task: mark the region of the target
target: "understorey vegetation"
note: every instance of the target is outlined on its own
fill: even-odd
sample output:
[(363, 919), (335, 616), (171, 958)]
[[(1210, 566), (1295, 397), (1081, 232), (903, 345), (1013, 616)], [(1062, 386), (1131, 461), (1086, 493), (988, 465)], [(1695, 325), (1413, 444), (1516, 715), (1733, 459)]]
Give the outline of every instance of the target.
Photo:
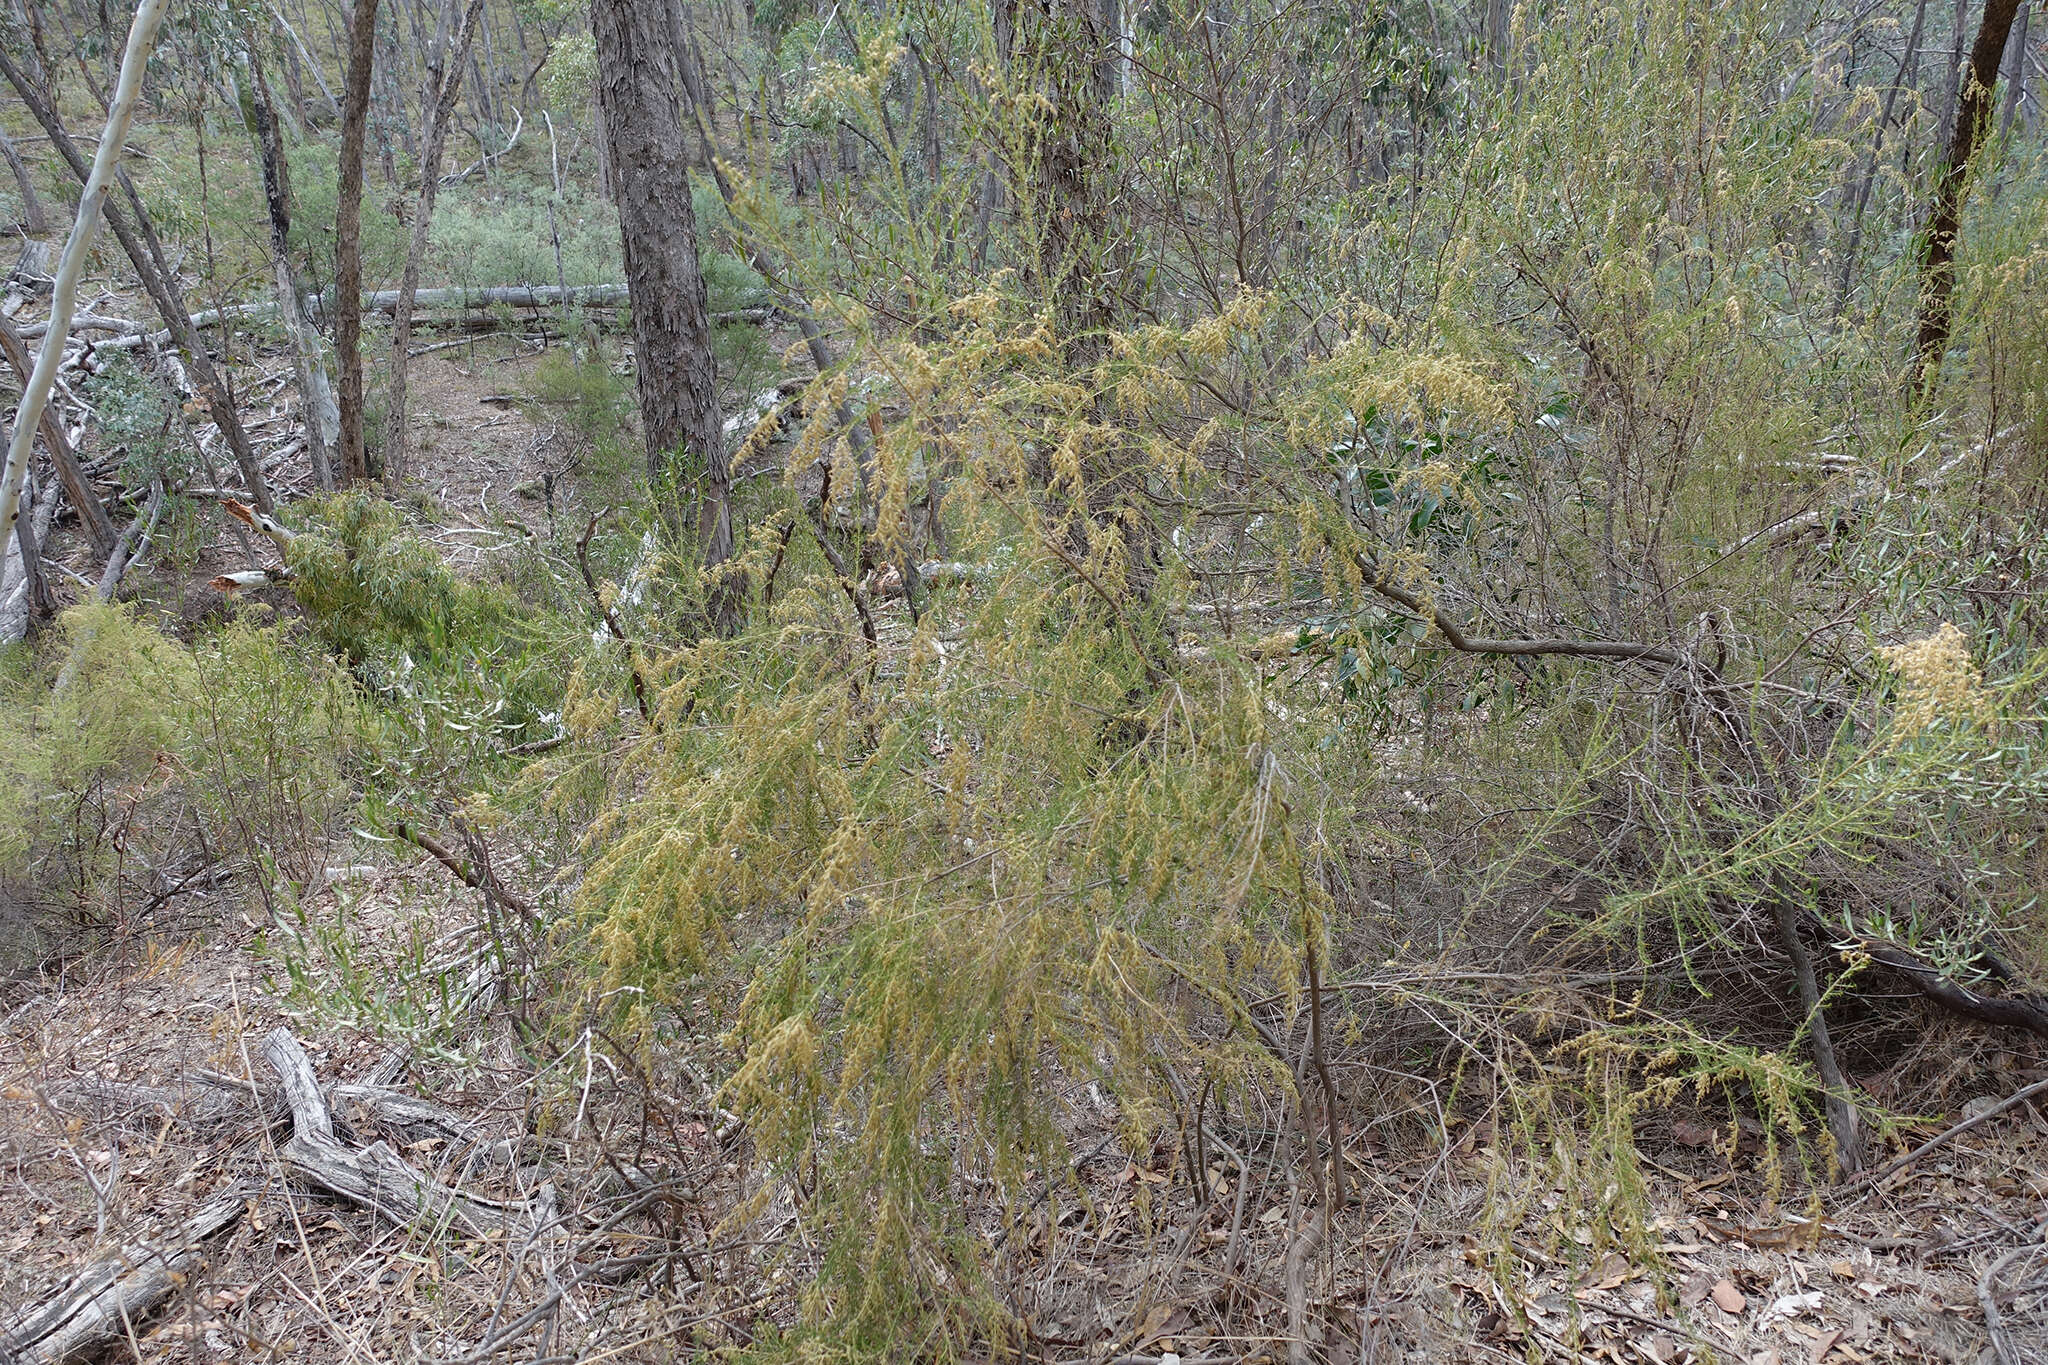
[[(1729, 1280), (1692, 1295), (1666, 1180), (1738, 1180), (1747, 1224), (1805, 1247), (1921, 1160), (1929, 1112), (2032, 1076), (2048, 1021), (2048, 184), (2024, 10), (1748, 0), (1510, 5), (1097, 3), (664, 6), (641, 0), (333, 4), (331, 17), (176, 1), (143, 48), (87, 5), (0, 23), (24, 176), (0, 203), (47, 269), (10, 285), (22, 635), (0, 660), (0, 1017), (206, 941), (246, 954), (203, 1132), (213, 1160), (396, 1226), (452, 1297), (428, 1328), (328, 1324), (320, 1358), (1187, 1360), (1587, 1359), (1611, 1264), (1647, 1291), (1609, 1322), (1671, 1332), (1655, 1360), (1761, 1359)], [(2014, 1365), (2048, 1338), (2036, 1225), (1979, 1245), (1967, 1338)], [(80, 181), (54, 146), (132, 116), (131, 184), (105, 197), (108, 231), (77, 250), (28, 226), (27, 195), (75, 211)], [(12, 1081), (97, 1199), (93, 1245), (127, 1238), (67, 1106), (116, 1100), (52, 1078), (49, 1022)], [(97, 1350), (206, 1358), (203, 1335), (123, 1337), (88, 1323)], [(1549, 1265), (1586, 1316), (1547, 1320), (1530, 1278)], [(60, 1329), (26, 1314), (0, 1327), (55, 1360)], [(1453, 1265), (1483, 1316), (1417, 1287)], [(357, 1041), (377, 1050), (368, 1075), (315, 1075)], [(125, 254), (137, 217), (174, 250)]]

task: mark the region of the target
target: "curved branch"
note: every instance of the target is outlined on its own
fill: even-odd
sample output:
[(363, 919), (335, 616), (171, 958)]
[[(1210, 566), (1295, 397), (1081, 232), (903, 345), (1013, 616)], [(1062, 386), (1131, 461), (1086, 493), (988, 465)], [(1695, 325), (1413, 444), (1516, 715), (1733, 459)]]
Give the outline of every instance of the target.
[(1646, 643), (1555, 638), (1521, 639), (1496, 639), (1468, 637), (1458, 624), (1415, 593), (1396, 584), (1385, 572), (1360, 556), (1359, 563), (1367, 572), (1366, 583), (1373, 591), (1432, 623), (1453, 648), (1462, 652), (1510, 655), (1555, 655), (1644, 661), (1676, 669), (1684, 664), (1683, 656), (1675, 650)]
[(1953, 981), (1937, 968), (1902, 949), (1877, 940), (1856, 939), (1852, 947), (1867, 954), (1872, 960), (1897, 972), (1924, 995), (1954, 1013), (1985, 1023), (2025, 1029), (2048, 1039), (2048, 1002), (2036, 996), (2010, 996), (1988, 995)]

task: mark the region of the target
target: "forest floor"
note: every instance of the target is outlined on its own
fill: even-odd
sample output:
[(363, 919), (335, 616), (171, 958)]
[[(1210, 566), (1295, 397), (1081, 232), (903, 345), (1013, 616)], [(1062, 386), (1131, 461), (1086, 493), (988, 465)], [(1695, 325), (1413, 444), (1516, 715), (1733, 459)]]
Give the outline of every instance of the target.
[[(740, 1127), (695, 1077), (717, 1069), (716, 1041), (679, 1039), (653, 1079), (622, 1076), (585, 1037), (545, 1082), (521, 1059), (518, 1000), (546, 983), (503, 982), (485, 1009), (466, 974), (487, 928), (475, 894), (409, 844), (340, 844), (303, 907), (307, 924), (347, 924), (365, 984), (418, 1026), (402, 1038), (339, 1025), (287, 993), (290, 922), (256, 924), (204, 892), (181, 898), (178, 919), (138, 923), (119, 947), (0, 993), (0, 1324), (53, 1294), (94, 1260), (143, 1246), (215, 1197), (239, 1199), (240, 1213), (181, 1269), (170, 1307), (124, 1325), (113, 1359), (347, 1361), (660, 1360), (697, 1345), (746, 1345), (758, 1321), (793, 1323), (812, 1257), (787, 1191), (738, 1229), (724, 1218), (759, 1186)], [(1773, 1182), (1774, 1154), (1720, 1110), (1664, 1108), (1639, 1122), (1636, 1161), (1652, 1223), (1629, 1245), (1604, 1231), (1602, 1201), (1565, 1188), (1504, 1188), (1514, 1136), (1437, 1112), (1423, 1095), (1398, 1139), (1358, 1132), (1346, 1156), (1355, 1201), (1323, 1230), (1308, 1189), (1267, 1165), (1206, 1162), (1198, 1198), (1178, 1152), (1126, 1153), (1109, 1102), (1097, 1094), (1074, 1105), (1075, 1182), (1020, 1210), (982, 1209), (975, 1227), (997, 1245), (998, 1287), (1031, 1332), (1030, 1357), (1062, 1361), (1285, 1361), (1298, 1338), (1328, 1361), (1919, 1362), (1999, 1365), (1982, 1304), (1987, 1280), (2010, 1332), (2007, 1365), (2048, 1359), (2048, 1110), (2027, 1101), (2005, 1109), (1873, 1183), (1808, 1189)], [(415, 529), (467, 570), (547, 517), (576, 518), (574, 480), (554, 484), (546, 431), (512, 398), (539, 351), (493, 336), (423, 355), (414, 369)], [(273, 1029), (295, 1030), (323, 1086), (376, 1080), (359, 1095), (332, 1089), (342, 1134), (359, 1144), (381, 1138), (423, 1178), (542, 1215), (471, 1238), (393, 1221), (311, 1190), (291, 1170), (291, 1122), (261, 1049)], [(1894, 1067), (1893, 1108), (1923, 1114), (1890, 1137), (1886, 1159), (2048, 1076), (2048, 1060), (1944, 1031)], [(198, 620), (223, 608), (208, 577), (249, 563), (224, 530), (145, 571), (128, 589)], [(646, 1254), (654, 1244), (680, 1247), (681, 1269)], [(407, 1110), (388, 1094), (431, 1100), (432, 1114)], [(663, 1165), (645, 1173), (657, 1128)]]
[[(2038, 1230), (2048, 1187), (2048, 1118), (2024, 1103), (1953, 1139), (1867, 1193), (1771, 1194), (1754, 1137), (1739, 1133), (1731, 1162), (1724, 1123), (1681, 1111), (1647, 1126), (1641, 1151), (1654, 1248), (1648, 1257), (1606, 1245), (1564, 1188), (1515, 1191), (1527, 1212), (1511, 1230), (1499, 1226), (1499, 1167), (1488, 1128), (1454, 1124), (1449, 1144), (1391, 1150), (1358, 1141), (1349, 1164), (1360, 1202), (1339, 1219), (1321, 1274), (1298, 1265), (1304, 1193), (1269, 1171), (1241, 1182), (1225, 1163), (1211, 1166), (1211, 1199), (1197, 1207), (1170, 1151), (1134, 1161), (1111, 1141), (1108, 1117), (1076, 1112), (1082, 1199), (1024, 1212), (1008, 1267), (1045, 1359), (1286, 1360), (1291, 1310), (1335, 1361), (1414, 1361), (1526, 1360), (1993, 1363), (1978, 1288), (1994, 1261), (2007, 1288), (2040, 1279), (2048, 1261)], [(217, 924), (130, 961), (89, 964), (34, 988), (6, 1011), (0, 1138), (10, 1213), (0, 1220), (0, 1306), (36, 1304), (113, 1245), (142, 1242), (231, 1187), (247, 1204), (164, 1310), (139, 1323), (117, 1359), (460, 1360), (567, 1281), (559, 1357), (535, 1335), (507, 1344), (508, 1358), (668, 1359), (679, 1323), (729, 1323), (699, 1340), (740, 1343), (751, 1312), (789, 1319), (806, 1257), (765, 1246), (716, 1254), (744, 1155), (712, 1109), (695, 1126), (695, 1169), (675, 1173), (705, 1201), (690, 1239), (730, 1276), (723, 1293), (651, 1295), (642, 1281), (574, 1283), (575, 1272), (627, 1257), (646, 1229), (564, 1232), (556, 1245), (440, 1237), (305, 1190), (278, 1152), (291, 1132), (256, 1050), (271, 1028), (298, 1028), (323, 1084), (366, 1076), (395, 1043), (357, 1031), (312, 1030), (276, 994), (278, 961), (257, 929)], [(461, 1139), (366, 1111), (353, 1117), (358, 1139), (385, 1138), (426, 1175), (492, 1198), (530, 1202), (546, 1181), (560, 1198), (601, 1210), (609, 1163), (632, 1151), (633, 1106), (615, 1089), (544, 1140), (534, 1136), (537, 1095), (503, 1019), (484, 1021), (463, 1063), (417, 1055), (396, 1085), (460, 1116)], [(344, 867), (308, 909), (315, 918), (349, 895), (358, 922), (457, 924), (476, 919), (431, 860)], [(2038, 1291), (2002, 1302), (2022, 1361), (2048, 1358)], [(1989, 1092), (1910, 1130), (1926, 1138), (1987, 1107)], [(253, 1079), (269, 1104), (234, 1103)], [(2001, 1083), (2015, 1087), (2044, 1073), (2018, 1068)], [(1290, 1307), (1290, 1278), (1309, 1287)]]

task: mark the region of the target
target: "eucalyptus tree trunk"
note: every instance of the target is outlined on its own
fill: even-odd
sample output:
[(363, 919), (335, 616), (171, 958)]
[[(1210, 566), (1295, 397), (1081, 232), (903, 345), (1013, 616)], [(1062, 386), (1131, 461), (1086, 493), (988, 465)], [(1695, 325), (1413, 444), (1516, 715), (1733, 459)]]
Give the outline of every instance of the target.
[(1017, 41), (1025, 53), (1041, 58), (1046, 75), (1044, 125), (1038, 130), (1037, 159), (1033, 168), (1039, 285), (1048, 293), (1070, 362), (1091, 363), (1115, 311), (1106, 289), (1120, 242), (1113, 218), (1112, 106), (1118, 90), (1120, 29), (1117, 0), (1028, 0), (1019, 8)]
[[(1129, 226), (1119, 213), (1114, 113), (1120, 82), (1122, 24), (1118, 0), (1023, 0), (1016, 10), (1014, 43), (1021, 61), (1037, 60), (1044, 75), (1042, 123), (1037, 130), (1035, 163), (1026, 170), (1036, 242), (1035, 281), (1048, 300), (1065, 364), (1079, 375), (1091, 371), (1107, 349), (1107, 335), (1129, 311), (1121, 292), (1129, 277)], [(1145, 460), (1141, 452), (1112, 436), (1084, 457), (1087, 517), (1073, 519), (1073, 553), (1087, 559), (1097, 534), (1119, 523), (1124, 547), (1122, 596), (1140, 605), (1149, 604), (1162, 553), (1144, 493)]]
[[(30, 629), (54, 614), (56, 607), (39, 560), (57, 502), (53, 492), (36, 498), (33, 483), (25, 489), (15, 527), (16, 536), (4, 545), (4, 558), (0, 558), (0, 643), (23, 640)], [(0, 444), (10, 439), (6, 423), (0, 420)], [(37, 504), (31, 513), (30, 502)]]
[(1946, 83), (1942, 90), (1941, 123), (1937, 146), (1945, 149), (1952, 139), (1955, 109), (1960, 91), (1960, 75), (1966, 54), (1965, 42), (1970, 0), (1955, 0), (1951, 40), (1948, 49), (1951, 59), (1947, 66)]
[(20, 496), (28, 473), (31, 450), (64, 351), (75, 306), (79, 280), (93, 242), (126, 139), (147, 61), (165, 14), (168, 0), (142, 0), (133, 20), (108, 116), (58, 269), (52, 291), (50, 325), (32, 373), (28, 376), (9, 443), (4, 473), (0, 475), (0, 545), (15, 539)]
[(437, 44), (429, 56), (422, 101), (427, 113), (425, 153), (420, 164), (421, 184), (394, 317), (388, 417), (384, 453), (384, 484), (387, 495), (395, 495), (404, 476), (406, 460), (407, 383), (414, 300), (431, 225), (448, 129), (484, 0), (468, 0), (452, 40)]
[(1996, 83), (2020, 0), (1986, 0), (1979, 30), (1961, 80), (1952, 138), (1929, 216), (1921, 274), (1919, 325), (1914, 372), (1914, 385), (1924, 391), (1935, 376), (1953, 329), (1954, 260), (1960, 233), (1960, 219), (1972, 163), (1979, 145), (1988, 131)]
[(29, 171), (12, 141), (7, 137), (4, 131), (0, 131), (0, 157), (4, 157), (17, 184), (22, 201), (21, 227), (29, 234), (40, 234), (49, 231), (48, 218)]
[(2031, 6), (2021, 5), (2016, 21), (2016, 29), (2010, 43), (2011, 51), (2007, 64), (2002, 112), (2000, 116), (1999, 135), (2003, 140), (2010, 132), (2017, 110), (2025, 98), (2028, 76), (2028, 37)]
[(249, 80), (242, 94), (242, 113), (261, 165), (270, 230), (274, 287), (280, 320), (291, 342), (295, 375), (301, 395), (302, 416), (312, 468), (318, 485), (325, 491), (334, 489), (333, 452), (339, 436), (339, 414), (319, 333), (304, 310), (304, 292), (292, 263), (290, 240), (291, 196), (288, 169), (274, 103), (264, 73), (253, 32), (245, 34)]
[(335, 263), (335, 341), (339, 370), (339, 476), (345, 483), (369, 478), (363, 426), (364, 378), (360, 348), (362, 275), (360, 234), (365, 142), (374, 60), (374, 42), (378, 0), (357, 0), (350, 18), (338, 180)]
[[(340, 118), (341, 107), (327, 81), (320, 62), (308, 47), (298, 29), (293, 27), (279, 8), (273, 3), (269, 8), (269, 12), (290, 39), (295, 57), (295, 66), (311, 72), (331, 117)], [(304, 8), (302, 4), (299, 8), (302, 26), (304, 23)], [(302, 98), (296, 91), (295, 98)]]
[[(636, 357), (636, 384), (651, 474), (658, 484), (678, 455), (702, 462), (702, 484), (695, 516), (699, 551), (708, 572), (733, 556), (730, 466), (724, 443), (706, 288), (699, 264), (683, 110), (678, 90), (681, 62), (664, 0), (591, 0), (591, 25), (597, 49), (598, 92), (631, 301)], [(714, 585), (710, 604), (712, 624), (723, 633), (736, 625), (737, 599), (729, 586)]]

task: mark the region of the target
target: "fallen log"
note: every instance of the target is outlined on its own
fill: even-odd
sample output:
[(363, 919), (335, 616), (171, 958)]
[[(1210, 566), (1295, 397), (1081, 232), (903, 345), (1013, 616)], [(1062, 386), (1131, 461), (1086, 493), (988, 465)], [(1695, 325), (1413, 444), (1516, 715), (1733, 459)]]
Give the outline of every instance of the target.
[[(128, 319), (104, 316), (87, 312), (81, 312), (74, 315), (70, 323), (70, 333), (75, 334), (86, 331), (98, 331), (121, 335), (137, 334), (148, 329)], [(24, 325), (17, 334), (24, 340), (38, 340), (47, 334), (49, 326), (47, 320)]]
[(480, 1198), (444, 1186), (413, 1169), (382, 1140), (353, 1151), (336, 1139), (333, 1120), (307, 1055), (289, 1029), (280, 1027), (265, 1037), (260, 1050), (277, 1074), (293, 1118), (294, 1136), (279, 1152), (285, 1163), (310, 1184), (367, 1209), (397, 1225), (458, 1229), (469, 1236), (482, 1236), (498, 1229), (510, 1229), (530, 1217), (529, 1205)]
[(52, 1083), (48, 1095), (52, 1108), (68, 1118), (150, 1134), (160, 1132), (169, 1124), (202, 1139), (217, 1137), (253, 1117), (247, 1097), (221, 1088), (209, 1075), (194, 1078), (197, 1083), (181, 1082), (160, 1086), (116, 1081), (89, 1075)]
[[(214, 1138), (264, 1117), (275, 1123), (288, 1115), (289, 1104), (282, 1090), (211, 1069), (203, 1069), (162, 1086), (109, 1080), (89, 1075), (53, 1083), (48, 1091), (52, 1107), (65, 1116), (152, 1135), (170, 1124), (202, 1139)], [(339, 1138), (378, 1128), (409, 1142), (439, 1138), (458, 1155), (473, 1147), (490, 1146), (471, 1120), (431, 1101), (380, 1085), (344, 1082), (326, 1086), (324, 1093), (342, 1113), (332, 1113)], [(352, 1120), (345, 1129), (339, 1121), (345, 1113)]]
[(238, 1222), (249, 1204), (247, 1192), (239, 1184), (217, 1194), (180, 1224), (154, 1240), (124, 1245), (116, 1254), (98, 1259), (74, 1276), (67, 1285), (0, 1332), (0, 1358), (23, 1365), (60, 1365), (85, 1358), (130, 1334), (132, 1324), (152, 1314), (175, 1290), (191, 1285), (206, 1242)]
[[(555, 307), (620, 308), (631, 302), (625, 284), (598, 285), (559, 287), (502, 286), (429, 288), (416, 291), (415, 308), (427, 311), (483, 312), (499, 308), (533, 311)], [(91, 325), (96, 330), (130, 329), (92, 344), (96, 351), (127, 350), (151, 345), (166, 346), (172, 339), (167, 330), (145, 331), (140, 325), (122, 323), (120, 319), (92, 318)], [(226, 306), (193, 314), (193, 327), (203, 329), (245, 321), (261, 321), (277, 317), (275, 300)], [(712, 314), (714, 324), (765, 323), (774, 311), (764, 306)], [(396, 312), (399, 290), (367, 292), (363, 298), (364, 313), (390, 316)], [(326, 294), (309, 294), (303, 302), (316, 321), (324, 325), (331, 298)], [(34, 323), (23, 334), (41, 335), (47, 325)], [(72, 331), (84, 330), (82, 323), (74, 321)]]
[[(353, 1111), (355, 1122), (348, 1126), (358, 1131), (370, 1126), (393, 1131), (409, 1142), (436, 1137), (460, 1149), (479, 1144), (482, 1139), (472, 1121), (438, 1104), (381, 1085), (342, 1082), (325, 1087), (324, 1094), (345, 1113)], [(288, 1096), (279, 1089), (213, 1070), (200, 1070), (192, 1079), (244, 1113), (290, 1107)], [(339, 1116), (329, 1109), (338, 1137), (344, 1133)]]
[[(280, 1077), (277, 1090), (218, 1073), (200, 1072), (193, 1090), (127, 1084), (88, 1078), (58, 1091), (58, 1108), (103, 1122), (161, 1127), (167, 1121), (210, 1132), (237, 1123), (281, 1096), (294, 1134), (278, 1154), (307, 1181), (402, 1225), (458, 1226), (471, 1236), (534, 1221), (530, 1206), (480, 1198), (449, 1189), (418, 1173), (381, 1140), (359, 1150), (344, 1146), (306, 1054), (289, 1030), (280, 1028), (265, 1038), (261, 1051)], [(62, 1365), (87, 1358), (129, 1335), (134, 1324), (160, 1309), (176, 1290), (190, 1286), (206, 1243), (237, 1222), (249, 1205), (250, 1193), (238, 1184), (215, 1195), (184, 1221), (154, 1239), (132, 1243), (89, 1264), (52, 1295), (0, 1329), (0, 1360), (10, 1365)], [(336, 1099), (360, 1108), (376, 1124), (476, 1147), (477, 1135), (469, 1121), (438, 1105), (376, 1085), (343, 1083), (331, 1088)], [(508, 1163), (517, 1159), (517, 1142), (482, 1145), (475, 1160)]]

